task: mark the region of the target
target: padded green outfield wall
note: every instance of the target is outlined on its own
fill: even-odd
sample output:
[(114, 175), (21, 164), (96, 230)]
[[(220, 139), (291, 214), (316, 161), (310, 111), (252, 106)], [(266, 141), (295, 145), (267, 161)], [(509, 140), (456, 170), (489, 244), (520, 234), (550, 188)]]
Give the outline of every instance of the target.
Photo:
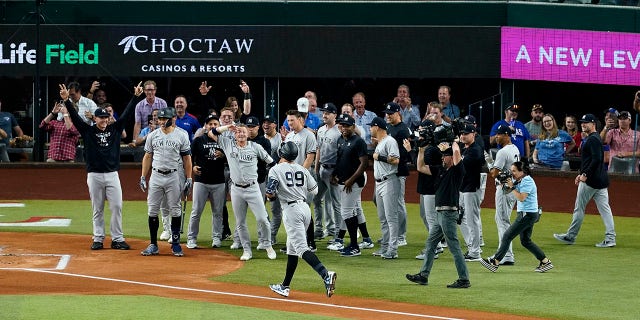
[[(353, 3), (335, 2), (258, 1), (254, 2), (195, 1), (65, 1), (48, 0), (41, 7), (45, 24), (112, 24), (227, 25), (394, 25), (399, 26), (408, 25), (513, 26), (624, 32), (640, 32), (640, 8), (593, 5), (554, 4), (546, 3), (486, 1), (451, 2), (424, 1), (416, 2), (357, 2)], [(35, 1), (17, 1), (8, 0), (0, 2), (0, 24), (34, 23)]]

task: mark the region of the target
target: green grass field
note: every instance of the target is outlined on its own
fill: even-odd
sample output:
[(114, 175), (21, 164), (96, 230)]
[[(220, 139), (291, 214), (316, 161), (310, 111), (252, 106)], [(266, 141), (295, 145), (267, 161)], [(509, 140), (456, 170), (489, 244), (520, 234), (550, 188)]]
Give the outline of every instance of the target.
[[(638, 278), (638, 254), (640, 247), (640, 219), (616, 217), (617, 247), (601, 249), (593, 246), (603, 238), (604, 230), (599, 216), (587, 215), (576, 245), (569, 246), (561, 244), (552, 237), (552, 233), (565, 232), (572, 216), (565, 213), (545, 213), (535, 228), (533, 238), (554, 263), (556, 268), (545, 274), (532, 272), (539, 262), (520, 245), (518, 238), (513, 242), (517, 265), (510, 267), (501, 267), (497, 273), (491, 273), (475, 262), (468, 263), (472, 288), (465, 290), (451, 290), (444, 286), (456, 279), (456, 271), (448, 250), (435, 262), (428, 286), (419, 286), (409, 282), (404, 277), (405, 273), (417, 273), (423, 261), (413, 259), (423, 246), (427, 235), (420, 220), (417, 204), (408, 204), (409, 218), (408, 245), (399, 249), (400, 260), (383, 260), (370, 255), (371, 250), (364, 250), (361, 258), (343, 258), (327, 249), (325, 240), (318, 242), (318, 256), (324, 264), (340, 274), (338, 296), (344, 295), (420, 304), (441, 306), (561, 319), (636, 319), (640, 313), (640, 307), (637, 302), (640, 285)], [(25, 208), (0, 208), (0, 222), (23, 220), (33, 216), (63, 216), (73, 219), (72, 226), (65, 228), (10, 228), (0, 227), (0, 231), (51, 232), (87, 234), (87, 249), (91, 241), (91, 217), (89, 201), (41, 201), (25, 201)], [(9, 314), (19, 315), (15, 319), (43, 319), (30, 314), (50, 314), (45, 307), (61, 299), (82, 306), (101, 301), (101, 306), (117, 304), (121, 297), (0, 296), (0, 319), (6, 319)], [(236, 272), (216, 278), (215, 280), (261, 286), (282, 280), (287, 259), (280, 255), (276, 261), (255, 259)], [(202, 308), (220, 309), (224, 313), (224, 306), (203, 304), (199, 302), (173, 300), (169, 303), (159, 303), (158, 298), (138, 297), (126, 297), (127, 301), (139, 301), (141, 305), (149, 303), (154, 312), (171, 305), (164, 314), (169, 314), (174, 307), (182, 311), (179, 317), (189, 319), (201, 318)], [(124, 203), (124, 229), (127, 237), (144, 239), (148, 237), (146, 203), (141, 201)], [(320, 292), (317, 274), (301, 263), (293, 280), (292, 289), (297, 291)], [(482, 215), (485, 244), (483, 256), (491, 255), (497, 248), (497, 235), (492, 209), (483, 209)], [(379, 224), (372, 202), (363, 202), (372, 239), (376, 239), (380, 236)], [(207, 205), (201, 223), (199, 246), (210, 246), (210, 212)], [(93, 315), (90, 310), (78, 311), (88, 313), (66, 313), (62, 309), (59, 319), (82, 318), (102, 319), (109, 315), (108, 308), (103, 314)], [(273, 314), (249, 308), (242, 308), (245, 316), (239, 318), (264, 319), (271, 318)], [(223, 250), (239, 256), (242, 252), (227, 249), (231, 241), (225, 241)], [(255, 220), (248, 219), (255, 245)], [(278, 241), (282, 243), (286, 238), (281, 227)], [(122, 314), (123, 319), (135, 319), (135, 314)], [(223, 318), (236, 319), (235, 306), (233, 316)]]

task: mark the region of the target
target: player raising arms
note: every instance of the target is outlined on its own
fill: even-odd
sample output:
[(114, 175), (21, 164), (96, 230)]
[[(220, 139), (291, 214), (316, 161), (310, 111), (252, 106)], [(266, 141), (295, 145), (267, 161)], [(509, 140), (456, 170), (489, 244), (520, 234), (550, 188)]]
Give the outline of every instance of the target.
[(94, 113), (95, 125), (89, 125), (84, 122), (69, 99), (69, 91), (63, 83), (59, 85), (61, 98), (64, 102), (69, 113), (63, 116), (70, 116), (74, 125), (82, 135), (84, 143), (88, 186), (93, 210), (93, 242), (90, 250), (98, 250), (103, 249), (103, 243), (105, 236), (104, 206), (105, 200), (109, 201), (111, 213), (110, 231), (112, 240), (111, 249), (127, 250), (131, 248), (124, 240), (122, 226), (122, 191), (118, 173), (120, 166), (120, 145), (123, 128), (134, 111), (135, 105), (140, 99), (143, 89), (140, 82), (134, 89), (134, 95), (118, 121), (108, 125), (110, 114), (100, 107)]
[[(298, 148), (294, 142), (288, 141), (281, 146), (278, 152), (280, 157), (285, 160), (272, 168), (269, 172), (266, 191), (266, 196), (272, 201), (280, 201), (282, 209), (284, 225), (287, 236), (287, 241), (286, 245), (288, 258), (285, 277), (282, 283), (270, 285), (271, 290), (287, 298), (291, 290), (289, 286), (298, 264), (298, 257), (302, 257), (322, 278), (324, 282), (327, 296), (332, 297), (335, 288), (336, 272), (328, 271), (318, 258), (310, 249), (307, 243), (306, 231), (311, 221), (310, 209), (306, 201), (308, 193), (317, 194), (317, 184), (307, 169), (295, 162), (298, 152)], [(278, 195), (276, 200), (276, 192)]]

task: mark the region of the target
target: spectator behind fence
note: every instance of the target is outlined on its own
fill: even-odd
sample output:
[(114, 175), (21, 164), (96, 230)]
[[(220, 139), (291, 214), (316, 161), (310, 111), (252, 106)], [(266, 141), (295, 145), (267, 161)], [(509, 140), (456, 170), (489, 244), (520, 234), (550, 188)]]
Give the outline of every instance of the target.
[[(614, 161), (614, 157), (619, 158), (627, 158), (638, 157), (640, 149), (640, 136), (637, 131), (630, 128), (631, 122), (631, 114), (627, 111), (621, 111), (618, 116), (618, 128), (608, 130), (603, 143), (609, 145), (610, 149), (609, 156), (610, 167)], [(637, 159), (634, 168), (634, 172), (637, 172)]]
[(531, 113), (532, 120), (526, 123), (525, 122), (525, 126), (529, 132), (531, 138), (530, 141), (530, 146), (535, 147), (537, 140), (542, 132), (543, 130), (543, 126), (542, 119), (543, 121), (544, 111), (542, 105), (538, 104), (534, 104), (532, 108)]
[(73, 123), (66, 108), (63, 103), (55, 103), (51, 112), (41, 122), (39, 127), (43, 130), (49, 132), (50, 136), (50, 142), (46, 162), (74, 162), (76, 155), (76, 148), (80, 135)]
[(564, 160), (565, 150), (565, 144), (569, 144), (569, 148), (572, 149), (575, 143), (570, 135), (565, 130), (559, 130), (554, 117), (550, 114), (545, 114), (543, 118), (542, 117), (543, 128), (540, 134), (533, 153), (533, 162), (537, 165), (554, 169), (561, 169)]
[(98, 108), (94, 101), (90, 99), (83, 96), (80, 85), (77, 81), (69, 83), (67, 88), (69, 92), (69, 97), (73, 105), (84, 122), (90, 125), (93, 123), (94, 113)]
[(146, 120), (148, 115), (152, 113), (153, 110), (167, 108), (167, 104), (166, 101), (156, 96), (156, 92), (157, 88), (155, 81), (151, 80), (146, 80), (143, 85), (146, 98), (137, 104), (135, 110), (135, 122), (133, 132), (133, 137), (137, 137), (140, 135), (140, 131), (147, 126)]
[[(573, 139), (573, 143), (565, 143), (565, 155), (578, 155), (580, 146), (582, 141), (582, 135), (578, 127), (577, 122), (577, 118), (573, 115), (567, 115), (564, 121), (564, 125), (562, 129), (566, 131)], [(571, 149), (570, 145), (574, 145)]]
[(452, 104), (450, 100), (452, 91), (449, 86), (440, 86), (438, 90), (438, 101), (442, 106), (443, 120), (450, 123), (453, 119), (458, 118), (461, 116), (460, 108), (456, 105)]
[(15, 131), (17, 137), (23, 137), (23, 132), (14, 116), (8, 112), (2, 112), (2, 103), (0, 100), (0, 146), (4, 147), (0, 149), (0, 162), (10, 162), (6, 148), (9, 148), (11, 138), (13, 138), (12, 132)]

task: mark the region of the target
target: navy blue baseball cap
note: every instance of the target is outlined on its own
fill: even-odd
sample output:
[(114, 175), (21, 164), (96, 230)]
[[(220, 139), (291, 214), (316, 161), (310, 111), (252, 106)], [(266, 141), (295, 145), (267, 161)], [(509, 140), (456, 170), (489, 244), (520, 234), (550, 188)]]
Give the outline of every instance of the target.
[(462, 131), (464, 134), (475, 133), (476, 131), (476, 127), (472, 124), (465, 124), (465, 125)]
[(219, 120), (219, 117), (218, 116), (214, 114), (209, 114), (211, 115), (208, 115), (204, 122), (204, 124), (205, 124), (212, 120)]
[(596, 123), (596, 117), (592, 114), (586, 114), (582, 116), (582, 118), (578, 121), (581, 123)]
[(346, 114), (340, 114), (337, 122), (342, 125), (352, 126), (355, 125), (355, 120), (350, 116)]
[(110, 117), (110, 114), (106, 111), (107, 110), (103, 108), (99, 108), (95, 110), (94, 115), (96, 117), (106, 117), (106, 118)]
[(322, 108), (320, 108), (321, 111), (326, 112), (337, 114), (337, 110), (336, 106), (332, 103), (328, 102), (330, 103), (325, 103)]
[(467, 124), (476, 124), (476, 118), (472, 115), (468, 115), (464, 117), (464, 122)]
[(263, 120), (264, 123), (266, 121), (272, 123), (277, 124), (277, 122), (274, 117), (270, 116), (271, 115), (266, 115)]
[(506, 125), (500, 125), (497, 129), (496, 134), (505, 134), (510, 135), (513, 133), (510, 127)]
[(387, 124), (385, 120), (383, 118), (379, 117), (375, 117), (372, 121), (372, 122), (367, 125), (372, 126), (376, 126), (380, 128), (380, 129), (387, 130)]
[(400, 105), (396, 103), (391, 102), (386, 105), (384, 112), (387, 114), (392, 114), (400, 111)]
[(260, 122), (257, 117), (253, 116), (250, 116), (246, 118), (245, 123), (246, 126), (251, 127), (259, 126), (260, 124)]

